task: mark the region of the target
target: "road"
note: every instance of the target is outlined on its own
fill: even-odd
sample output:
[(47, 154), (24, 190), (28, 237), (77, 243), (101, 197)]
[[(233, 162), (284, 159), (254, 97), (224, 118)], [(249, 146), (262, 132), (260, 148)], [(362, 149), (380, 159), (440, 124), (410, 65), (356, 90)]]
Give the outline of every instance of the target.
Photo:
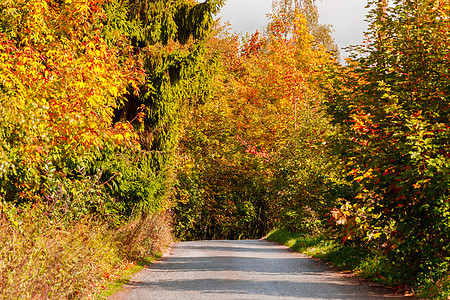
[(412, 298), (394, 294), (388, 290), (377, 287), (372, 287), (362, 281), (332, 270), (323, 264), (301, 254), (290, 251), (287, 247), (262, 240), (243, 240), (239, 241), (199, 241), (178, 243), (171, 250), (171, 254), (159, 262), (150, 266), (134, 276), (124, 292), (115, 295), (110, 299), (174, 299), (178, 300), (189, 299), (322, 299), (395, 299)]

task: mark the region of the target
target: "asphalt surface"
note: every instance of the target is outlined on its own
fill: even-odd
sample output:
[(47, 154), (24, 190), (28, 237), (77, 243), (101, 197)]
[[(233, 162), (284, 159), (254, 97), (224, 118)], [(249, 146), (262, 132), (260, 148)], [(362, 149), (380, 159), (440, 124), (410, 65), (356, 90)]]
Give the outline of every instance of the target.
[(287, 247), (262, 240), (243, 240), (239, 241), (199, 241), (178, 243), (171, 249), (171, 253), (161, 261), (152, 265), (135, 275), (124, 291), (114, 295), (111, 299), (213, 299), (364, 299), (412, 299), (401, 295), (395, 295), (392, 291), (379, 287), (373, 287), (357, 278), (334, 271), (322, 263), (301, 254), (290, 251)]

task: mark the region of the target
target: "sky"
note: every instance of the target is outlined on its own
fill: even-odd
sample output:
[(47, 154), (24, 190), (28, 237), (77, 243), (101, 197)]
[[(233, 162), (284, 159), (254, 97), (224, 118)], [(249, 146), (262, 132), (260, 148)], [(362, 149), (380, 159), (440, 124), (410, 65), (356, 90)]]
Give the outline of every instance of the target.
[[(362, 43), (364, 32), (367, 28), (367, 24), (364, 20), (367, 11), (365, 7), (367, 0), (324, 0), (318, 1), (319, 17), (320, 23), (332, 25), (334, 30), (333, 35), (335, 41), (341, 50), (341, 56), (344, 57), (348, 56), (342, 48), (351, 45), (357, 45)], [(257, 30), (261, 31), (268, 22), (266, 15), (272, 11), (272, 0), (227, 0), (225, 5), (217, 17), (220, 17), (222, 21), (230, 21), (233, 31), (239, 33), (252, 33)]]

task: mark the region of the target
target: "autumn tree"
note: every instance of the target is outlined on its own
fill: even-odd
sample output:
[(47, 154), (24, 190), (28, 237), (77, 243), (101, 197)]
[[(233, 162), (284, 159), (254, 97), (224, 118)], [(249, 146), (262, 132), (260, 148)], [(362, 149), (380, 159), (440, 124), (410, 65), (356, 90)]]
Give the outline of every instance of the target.
[(334, 122), (342, 129), (333, 141), (338, 153), (347, 166), (349, 174), (359, 186), (359, 195), (345, 204), (336, 215), (341, 217), (345, 228), (344, 239), (369, 241), (368, 245), (385, 248), (399, 269), (406, 268), (416, 273), (446, 272), (450, 231), (449, 220), (449, 128), (448, 107), (449, 103), (450, 31), (449, 1), (431, 0), (413, 0), (408, 1), (395, 1), (386, 7), (383, 1), (370, 1), (373, 9), (369, 17), (371, 24), (365, 46), (360, 48), (361, 57), (340, 70), (340, 76), (335, 77), (334, 90), (329, 94), (327, 105)]
[(238, 107), (235, 102), (235, 98), (230, 97), (235, 89), (239, 88), (238, 78), (243, 70), (239, 52), (239, 44), (238, 37), (229, 34), (219, 27), (214, 35), (208, 39), (208, 48), (205, 58), (213, 72), (212, 89), (212, 98), (203, 104), (190, 110), (187, 116), (183, 138), (181, 139), (179, 160), (180, 170), (177, 187), (177, 205), (173, 208), (176, 215), (176, 222), (175, 229), (178, 236), (185, 239), (208, 239), (250, 237), (261, 236), (262, 228), (258, 220), (264, 217), (254, 204), (255, 199), (263, 200), (265, 188), (260, 185), (261, 181), (255, 180), (258, 173), (257, 164), (252, 155), (248, 155), (237, 140), (237, 125), (235, 119)]
[(271, 227), (283, 223), (290, 223), (297, 231), (302, 225), (294, 225), (305, 215), (300, 212), (313, 202), (319, 204), (320, 192), (312, 188), (306, 193), (305, 185), (310, 179), (315, 177), (321, 168), (328, 168), (328, 158), (321, 155), (316, 145), (323, 142), (327, 131), (327, 121), (320, 109), (321, 95), (313, 80), (321, 72), (320, 67), (332, 61), (331, 56), (321, 47), (316, 47), (313, 36), (309, 32), (305, 17), (298, 11), (289, 27), (290, 35), (285, 34), (287, 29), (278, 16), (273, 15), (267, 34), (255, 33), (239, 47), (238, 37), (226, 35), (212, 39), (213, 54), (219, 55), (221, 64), (215, 77), (217, 91), (210, 102), (193, 111), (182, 142), (182, 148), (186, 164), (180, 178), (179, 193), (180, 205), (175, 208), (177, 216), (177, 229), (187, 237), (205, 238), (202, 234), (207, 232), (206, 238), (260, 237)]
[(1, 192), (7, 199), (25, 201), (30, 198), (57, 195), (61, 181), (70, 185), (83, 176), (101, 177), (98, 187), (109, 188), (109, 194), (115, 198), (114, 206), (128, 214), (140, 206), (152, 210), (165, 209), (168, 204), (161, 201), (170, 189), (172, 159), (180, 128), (178, 120), (189, 102), (204, 97), (208, 79), (200, 55), (204, 46), (201, 40), (208, 34), (213, 14), (220, 5), (220, 1), (198, 4), (192, 1), (177, 1), (169, 3), (162, 1), (42, 1), (3, 1), (1, 5), (2, 71), (1, 75), (2, 109), (2, 173)]
[[(329, 124), (322, 107), (323, 95), (315, 80), (323, 75), (322, 69), (333, 62), (333, 56), (322, 46), (317, 44), (314, 36), (310, 34), (307, 19), (298, 9), (289, 27), (284, 25), (283, 16), (273, 15), (268, 27), (270, 34), (259, 42), (250, 40), (249, 45), (258, 44), (261, 51), (249, 51), (247, 60), (250, 69), (247, 84), (251, 93), (246, 95), (249, 107), (253, 106), (254, 114), (259, 116), (258, 123), (246, 122), (251, 129), (246, 131), (245, 138), (270, 154), (270, 158), (266, 163), (270, 169), (273, 193), (272, 202), (278, 205), (272, 208), (272, 214), (278, 217), (281, 226), (286, 226), (295, 231), (305, 230), (304, 225), (317, 216), (324, 218), (328, 206), (324, 201), (324, 194), (329, 192), (329, 205), (342, 191), (340, 186), (346, 184), (337, 177), (333, 158), (327, 152), (325, 138), (333, 129)], [(243, 49), (255, 48), (251, 46)], [(258, 135), (261, 131), (265, 135)]]
[(0, 196), (7, 201), (26, 201), (44, 196), (52, 198), (61, 183), (84, 168), (92, 153), (109, 143), (119, 145), (127, 141), (132, 143), (135, 138), (132, 130), (127, 123), (118, 123), (112, 128), (113, 109), (118, 106), (117, 97), (125, 92), (126, 86), (137, 80), (132, 69), (134, 63), (130, 61), (119, 62), (114, 48), (109, 47), (101, 35), (102, 1), (77, 1), (73, 3), (41, 0), (43, 1), (2, 1), (0, 5), (0, 116), (0, 150)]
[(314, 38), (314, 44), (318, 44), (324, 46), (326, 50), (332, 53), (337, 58), (339, 55), (339, 50), (332, 37), (332, 27), (329, 25), (319, 24), (319, 15), (316, 0), (273, 0), (272, 7), (273, 12), (279, 19), (286, 28), (284, 35), (286, 36), (292, 33), (289, 27), (293, 24), (292, 22), (295, 18), (296, 13), (300, 12), (305, 16), (307, 25), (309, 32)]

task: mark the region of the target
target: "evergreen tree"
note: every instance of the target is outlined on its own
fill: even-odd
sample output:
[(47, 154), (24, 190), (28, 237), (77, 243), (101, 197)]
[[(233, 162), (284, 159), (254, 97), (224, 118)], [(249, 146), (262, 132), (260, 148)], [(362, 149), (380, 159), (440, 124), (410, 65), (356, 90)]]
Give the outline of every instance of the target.
[(179, 120), (188, 105), (207, 96), (207, 67), (203, 60), (204, 40), (210, 32), (213, 22), (213, 16), (223, 4), (222, 0), (208, 1), (201, 3), (190, 0), (169, 1), (159, 0), (115, 0), (106, 5), (108, 20), (104, 28), (104, 36), (110, 43), (120, 44), (123, 37), (129, 40), (136, 60), (142, 61), (145, 75), (137, 94), (130, 88), (122, 106), (115, 111), (115, 122), (122, 120), (131, 121), (139, 133), (140, 149), (118, 155), (111, 153), (102, 158), (105, 180), (114, 176), (118, 168), (123, 170), (122, 175), (115, 178), (116, 194), (130, 212), (135, 205), (159, 209), (165, 208), (167, 203), (163, 201), (166, 197), (171, 185), (175, 152), (181, 127)]

